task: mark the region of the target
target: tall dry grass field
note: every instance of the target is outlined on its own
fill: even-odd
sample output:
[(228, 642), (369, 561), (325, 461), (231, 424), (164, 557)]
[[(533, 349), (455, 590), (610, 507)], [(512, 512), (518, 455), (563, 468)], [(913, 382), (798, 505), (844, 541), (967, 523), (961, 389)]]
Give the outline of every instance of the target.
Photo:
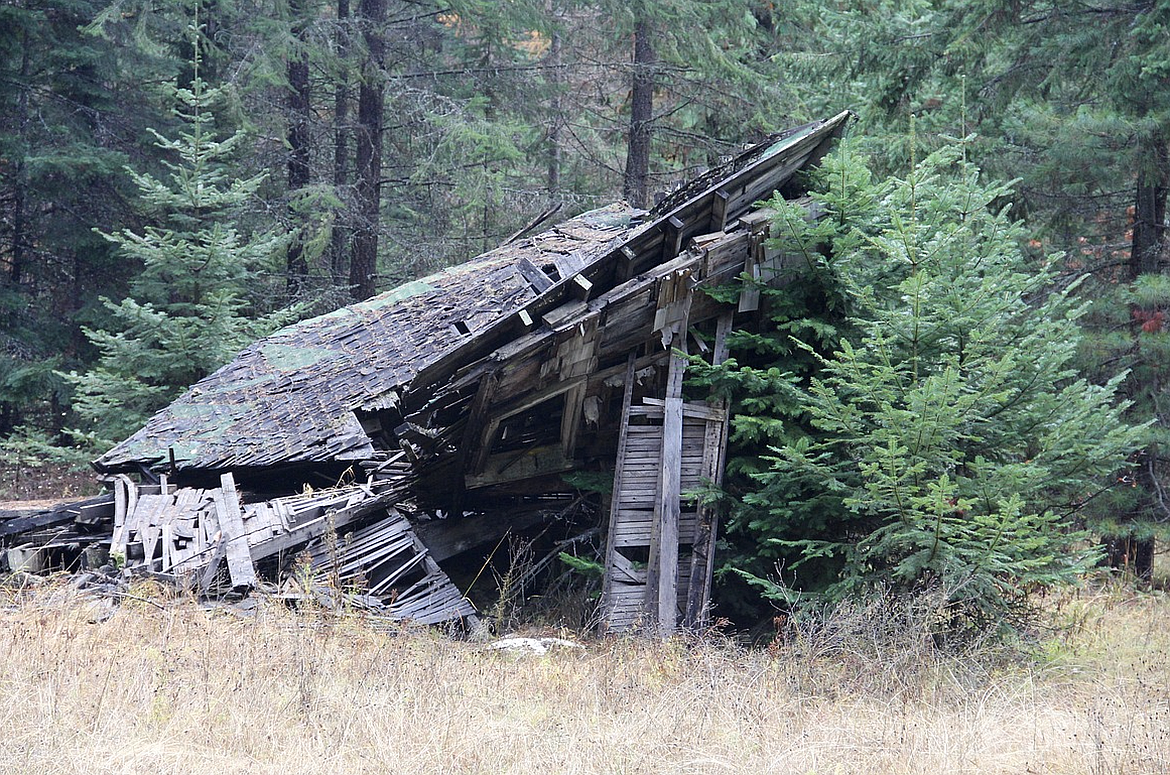
[(341, 619), (265, 605), (246, 615), (154, 598), (155, 605), (127, 599), (109, 619), (95, 623), (95, 605), (60, 586), (0, 599), (0, 771), (18, 773), (612, 773), (1150, 773), (1170, 771), (1170, 602), (1160, 596), (1098, 594), (1065, 601), (1056, 614), (1073, 628), (1050, 639), (1033, 659), (1009, 658), (987, 651), (968, 661), (940, 657), (917, 635), (865, 621), (866, 612), (850, 612), (824, 626), (791, 633), (786, 643), (769, 651), (746, 651), (725, 642), (660, 643), (629, 639), (601, 640), (539, 656), (501, 653), (424, 630), (377, 631), (359, 618)]

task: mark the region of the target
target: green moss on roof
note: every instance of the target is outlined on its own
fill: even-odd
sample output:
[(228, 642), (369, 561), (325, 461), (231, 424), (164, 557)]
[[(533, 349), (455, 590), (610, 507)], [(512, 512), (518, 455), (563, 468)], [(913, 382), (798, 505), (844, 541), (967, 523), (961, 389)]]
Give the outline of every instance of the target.
[(436, 288), (424, 280), (415, 280), (399, 286), (392, 290), (374, 297), (364, 302), (359, 306), (372, 310), (395, 304), (409, 298), (427, 293), (434, 292)]
[(579, 215), (578, 219), (589, 226), (603, 228), (623, 229), (629, 226), (632, 220), (632, 213), (627, 209), (617, 209), (612, 206), (608, 206)]
[(242, 390), (247, 390), (269, 384), (274, 380), (276, 375), (269, 373), (263, 373), (251, 379), (242, 379), (231, 382), (210, 383), (203, 388), (204, 392), (211, 394), (235, 393)]
[(268, 365), (279, 372), (291, 372), (300, 370), (323, 361), (342, 357), (339, 353), (330, 349), (311, 347), (305, 347), (267, 342), (260, 346), (260, 351)]
[[(176, 402), (170, 406), (170, 412), (173, 417), (178, 419), (210, 423), (215, 420), (217, 413), (217, 408), (215, 404), (203, 403)], [(211, 424), (202, 427), (215, 427)]]

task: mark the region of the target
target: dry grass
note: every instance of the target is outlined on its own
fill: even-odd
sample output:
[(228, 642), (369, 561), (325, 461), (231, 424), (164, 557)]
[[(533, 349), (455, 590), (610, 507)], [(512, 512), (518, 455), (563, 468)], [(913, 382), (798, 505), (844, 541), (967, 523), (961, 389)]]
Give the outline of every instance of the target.
[(725, 642), (654, 644), (633, 639), (603, 640), (541, 656), (511, 656), (421, 630), (378, 632), (359, 619), (340, 620), (263, 605), (250, 616), (155, 598), (165, 609), (127, 599), (109, 619), (94, 624), (95, 605), (62, 586), (0, 599), (1, 771), (31, 773), (627, 773), (1149, 773), (1170, 771), (1170, 601), (1155, 595), (1098, 594), (1062, 602), (1058, 615), (1074, 627), (1046, 643), (1040, 660), (1003, 659), (988, 651), (975, 660), (953, 661), (937, 656), (919, 636), (869, 627), (863, 617), (794, 633), (786, 645), (769, 651), (747, 652)]

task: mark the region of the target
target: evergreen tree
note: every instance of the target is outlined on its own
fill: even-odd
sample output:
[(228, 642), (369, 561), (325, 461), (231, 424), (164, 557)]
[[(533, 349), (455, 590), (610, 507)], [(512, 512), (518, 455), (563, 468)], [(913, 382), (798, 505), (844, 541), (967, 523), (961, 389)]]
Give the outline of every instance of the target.
[(165, 162), (170, 174), (164, 177), (130, 171), (147, 215), (153, 223), (138, 232), (128, 229), (103, 236), (143, 269), (131, 284), (131, 296), (118, 303), (104, 300), (112, 319), (106, 328), (84, 330), (101, 355), (97, 366), (87, 373), (70, 375), (76, 389), (74, 408), (90, 424), (99, 444), (115, 441), (136, 430), (152, 414), (188, 386), (229, 360), (238, 350), (287, 319), (288, 311), (262, 315), (256, 299), (249, 296), (257, 273), (279, 260), (284, 238), (273, 234), (246, 235), (237, 230), (237, 219), (262, 182), (261, 175), (242, 180), (233, 178), (227, 163), (247, 136), (241, 131), (218, 140), (210, 107), (223, 96), (223, 88), (208, 89), (196, 72), (191, 88), (171, 88), (184, 129), (173, 140), (154, 132), (158, 147), (173, 160)]
[(740, 437), (758, 436), (763, 425), (774, 440), (766, 469), (750, 474), (729, 525), (732, 536), (749, 542), (749, 555), (783, 560), (781, 581), (763, 581), (758, 571), (747, 576), (768, 594), (791, 602), (804, 593), (835, 599), (879, 589), (911, 592), (933, 587), (947, 596), (938, 627), (951, 635), (995, 627), (1006, 631), (1026, 620), (1030, 591), (1071, 581), (1097, 558), (1079, 530), (1084, 509), (1141, 442), (1143, 429), (1126, 425), (1115, 397), (1122, 374), (1100, 386), (1079, 377), (1072, 366), (1081, 336), (1077, 321), (1085, 309), (1069, 288), (1054, 290), (1052, 269), (1033, 265), (1021, 249), (1025, 232), (996, 206), (1010, 194), (1005, 185), (988, 185), (953, 146), (930, 155), (906, 177), (876, 182), (838, 156), (827, 161), (816, 196), (829, 216), (810, 225), (795, 206), (777, 199), (779, 243), (788, 254), (801, 257), (808, 277), (844, 316), (819, 329), (809, 322), (799, 282), (773, 294), (792, 307), (780, 339), (792, 336), (805, 355), (798, 370), (746, 382), (736, 360), (709, 376), (749, 389), (739, 394), (740, 406), (772, 409), (765, 417), (736, 415), (733, 426)]
[(813, 103), (844, 100), (861, 111), (867, 135), (894, 168), (915, 152), (912, 145), (934, 144), (977, 128), (980, 138), (969, 150), (990, 174), (1021, 178), (1011, 197), (1014, 213), (1027, 218), (1042, 242), (1066, 253), (1068, 274), (1091, 273), (1086, 292), (1099, 302), (1090, 321), (1092, 333), (1083, 350), (1086, 370), (1099, 376), (1126, 365), (1131, 371), (1123, 390), (1133, 401), (1132, 416), (1136, 421), (1156, 420), (1129, 492), (1102, 503), (1096, 525), (1103, 530), (1112, 565), (1126, 564), (1147, 580), (1152, 570), (1153, 537), (1170, 534), (1170, 513), (1164, 493), (1170, 486), (1170, 460), (1165, 433), (1166, 369), (1160, 355), (1158, 319), (1170, 312), (1170, 295), (1155, 291), (1166, 286), (1166, 203), (1170, 185), (1170, 6), (1163, 2), (1072, 3), (934, 0), (910, 3), (880, 1), (864, 5), (794, 4), (786, 9), (790, 20), (817, 34), (805, 39), (802, 54), (785, 58)]
[(108, 244), (90, 230), (95, 223), (121, 223), (128, 215), (122, 196), (121, 169), (149, 112), (139, 89), (129, 88), (138, 58), (82, 31), (96, 7), (85, 0), (24, 0), (0, 4), (0, 436), (7, 436), (18, 423), (32, 422), (55, 434), (65, 411), (67, 390), (53, 371), (86, 355), (76, 322), (99, 292), (119, 292), (127, 279)]

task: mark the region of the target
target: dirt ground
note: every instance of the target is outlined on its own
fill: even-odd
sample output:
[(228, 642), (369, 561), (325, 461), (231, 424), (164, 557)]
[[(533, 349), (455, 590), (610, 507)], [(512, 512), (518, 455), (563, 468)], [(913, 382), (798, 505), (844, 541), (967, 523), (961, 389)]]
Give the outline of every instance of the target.
[(93, 471), (85, 469), (71, 469), (61, 466), (20, 467), (0, 464), (0, 510), (28, 510), (44, 508), (66, 501), (78, 500), (98, 494), (101, 490), (101, 484)]

